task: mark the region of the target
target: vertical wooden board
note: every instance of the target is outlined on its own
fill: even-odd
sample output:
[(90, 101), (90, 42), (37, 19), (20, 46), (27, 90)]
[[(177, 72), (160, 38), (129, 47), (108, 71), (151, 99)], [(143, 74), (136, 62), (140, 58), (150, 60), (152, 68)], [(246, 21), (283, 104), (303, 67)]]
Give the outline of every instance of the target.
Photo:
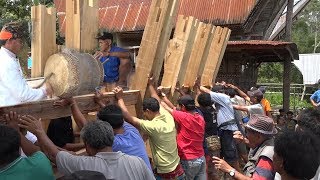
[(214, 33), (216, 29), (216, 26), (212, 26), (212, 28), (210, 32), (209, 33), (207, 43), (204, 50), (203, 55), (201, 59), (200, 68), (199, 66), (198, 72), (197, 74), (201, 76), (203, 75), (201, 74), (203, 74), (207, 59), (208, 59), (209, 54), (211, 46), (213, 39)]
[(85, 0), (83, 5), (82, 8), (80, 18), (81, 16), (81, 31), (80, 38), (81, 46), (80, 48), (81, 52), (93, 52), (93, 51), (97, 46), (97, 41), (95, 37), (98, 32), (98, 0)]
[(196, 78), (196, 77), (201, 74), (198, 74), (199, 69), (202, 59), (205, 48), (208, 41), (209, 34), (211, 31), (212, 26), (211, 24), (207, 24), (200, 22), (195, 39), (195, 41), (192, 48), (191, 53), (188, 64), (186, 68), (186, 71), (185, 76), (182, 82), (183, 85), (188, 86), (192, 86)]
[(171, 95), (173, 95), (175, 86), (177, 82), (183, 78), (185, 74), (185, 68), (188, 63), (191, 52), (192, 44), (193, 44), (196, 33), (197, 26), (199, 25), (198, 20), (194, 19), (193, 17), (189, 17), (185, 18), (179, 15), (173, 40), (170, 40), (165, 61), (164, 75), (162, 80), (161, 85), (165, 87), (171, 87)]
[(56, 43), (56, 12), (55, 8), (46, 8), (43, 4), (38, 6), (33, 6), (31, 15), (32, 17), (32, 36), (31, 49), (33, 64), (32, 63), (31, 77), (39, 77), (43, 76), (44, 70), (45, 65), (48, 58), (49, 57), (56, 52), (57, 48)]
[(130, 89), (139, 89), (143, 99), (147, 85), (147, 75), (151, 73), (153, 67), (155, 71), (160, 74), (159, 68), (156, 64), (154, 67), (154, 63), (164, 61), (160, 58), (163, 57), (165, 52), (164, 49), (168, 44), (168, 39), (165, 40), (160, 38), (168, 38), (173, 28), (169, 28), (166, 26), (172, 24), (174, 17), (177, 12), (177, 8), (178, 2), (177, 0), (153, 0), (149, 13), (147, 22), (140, 47), (139, 53), (137, 59), (136, 71), (134, 79)]
[(215, 68), (215, 70), (213, 76), (212, 82), (215, 81), (216, 78), (219, 71), (222, 60), (227, 46), (227, 44), (231, 34), (231, 30), (227, 28), (223, 28), (222, 37), (224, 37), (223, 39), (219, 39), (221, 40), (220, 44), (222, 45), (217, 64)]
[(66, 6), (66, 20), (65, 25), (66, 23), (65, 39), (65, 43), (67, 48), (73, 48), (73, 44), (74, 34), (73, 35), (74, 29), (74, 20), (75, 4), (74, 6), (76, 0), (65, 0)]
[[(230, 30), (226, 28), (224, 29), (220, 27), (217, 27), (214, 34), (209, 53), (201, 80), (201, 84), (206, 85), (211, 85), (214, 79), (214, 75), (218, 70), (220, 66), (221, 62), (227, 43), (228, 40), (230, 36)], [(220, 55), (222, 52), (222, 56)]]
[[(160, 38), (158, 45), (159, 48), (157, 48), (156, 55), (154, 59), (154, 61), (152, 69), (153, 76), (155, 77), (155, 82), (158, 82), (159, 77), (161, 72), (164, 60), (164, 58), (169, 41), (171, 33), (172, 30), (174, 25), (173, 21), (167, 21), (159, 20), (164, 22), (163, 26), (164, 28), (163, 33), (161, 33)], [(177, 10), (178, 6), (176, 5), (178, 2), (178, 0), (169, 0), (168, 3), (164, 3), (168, 6), (164, 6), (164, 9), (162, 10), (166, 11), (166, 15), (161, 18), (166, 18), (175, 19), (175, 17)]]

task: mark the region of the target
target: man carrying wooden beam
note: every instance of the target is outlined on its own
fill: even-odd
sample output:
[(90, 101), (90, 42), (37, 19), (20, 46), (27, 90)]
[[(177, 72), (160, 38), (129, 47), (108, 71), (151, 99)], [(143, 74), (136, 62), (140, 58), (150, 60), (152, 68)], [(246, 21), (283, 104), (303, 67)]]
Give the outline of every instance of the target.
[(48, 83), (43, 87), (39, 89), (33, 89), (29, 87), (24, 78), (23, 75), (17, 55), (21, 49), (23, 45), (22, 38), (23, 38), (22, 31), (17, 23), (10, 23), (3, 27), (0, 33), (0, 45), (2, 46), (0, 50), (0, 57), (1, 61), (0, 72), (0, 106), (7, 106), (14, 105), (30, 101), (35, 101), (43, 99), (47, 96), (51, 96), (53, 92), (50, 84)]
[(96, 38), (99, 42), (99, 45), (100, 51), (97, 51), (94, 56), (97, 60), (100, 60), (103, 65), (104, 69), (104, 86), (106, 87), (106, 91), (110, 91), (118, 85), (124, 88), (127, 87), (127, 78), (131, 68), (131, 65), (129, 57), (129, 53), (128, 51), (116, 46), (112, 46), (113, 39), (113, 35), (111, 33), (103, 32), (102, 34), (98, 34)]

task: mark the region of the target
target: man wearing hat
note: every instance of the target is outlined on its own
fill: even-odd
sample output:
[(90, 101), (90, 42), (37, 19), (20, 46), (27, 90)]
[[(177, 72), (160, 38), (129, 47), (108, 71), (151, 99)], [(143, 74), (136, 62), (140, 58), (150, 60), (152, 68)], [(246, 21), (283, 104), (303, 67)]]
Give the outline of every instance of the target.
[(106, 88), (106, 91), (110, 91), (118, 85), (124, 88), (125, 87), (127, 86), (127, 78), (131, 68), (131, 66), (129, 58), (129, 53), (128, 51), (121, 48), (120, 47), (112, 46), (113, 39), (113, 35), (111, 33), (103, 32), (104, 33), (99, 33), (96, 38), (99, 42), (99, 45), (100, 51), (97, 51), (94, 56), (96, 59), (100, 60), (103, 65), (104, 69), (104, 84)]
[(273, 157), (274, 151), (273, 149), (274, 145), (274, 141), (273, 137), (277, 132), (272, 119), (264, 115), (252, 114), (249, 121), (245, 126), (246, 132), (246, 137), (243, 137), (240, 132), (235, 132), (234, 138), (235, 138), (245, 143), (250, 147), (250, 151), (248, 157), (249, 162), (245, 165), (243, 170), (244, 175), (237, 171), (226, 162), (224, 160), (217, 157), (213, 157), (213, 162), (216, 168), (228, 174), (235, 179), (268, 179), (273, 180), (275, 175), (273, 163)]
[(52, 95), (52, 89), (49, 83), (46, 83), (45, 87), (42, 87), (38, 89), (33, 89), (29, 87), (24, 78), (17, 55), (23, 46), (21, 30), (19, 30), (18, 24), (11, 23), (5, 25), (2, 29), (0, 33), (0, 43), (1, 47), (0, 52), (0, 59), (1, 63), (0, 70), (0, 106), (7, 106), (14, 105), (30, 101), (35, 101), (43, 99), (48, 95)]

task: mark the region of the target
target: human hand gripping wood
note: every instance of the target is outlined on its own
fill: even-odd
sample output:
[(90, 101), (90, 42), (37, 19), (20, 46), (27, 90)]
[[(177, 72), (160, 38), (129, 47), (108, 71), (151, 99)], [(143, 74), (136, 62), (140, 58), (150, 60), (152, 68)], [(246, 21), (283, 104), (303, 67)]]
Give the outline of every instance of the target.
[(42, 126), (41, 119), (38, 119), (32, 116), (28, 115), (26, 116), (21, 116), (19, 119), (19, 127), (24, 128), (36, 135), (38, 136), (39, 134), (44, 133), (45, 135), (45, 132)]
[(114, 93), (117, 100), (122, 99), (123, 95), (123, 89), (121, 87), (117, 86), (118, 87), (114, 88), (112, 92)]
[(20, 116), (18, 116), (16, 112), (14, 112), (10, 111), (9, 114), (5, 114), (6, 125), (18, 131), (19, 133), (20, 131), (20, 129), (18, 125), (19, 123), (18, 118), (19, 120)]
[(53, 103), (53, 106), (57, 107), (61, 107), (72, 106), (76, 103), (74, 99), (72, 98), (74, 97), (69, 97), (71, 98), (65, 98), (58, 100)]

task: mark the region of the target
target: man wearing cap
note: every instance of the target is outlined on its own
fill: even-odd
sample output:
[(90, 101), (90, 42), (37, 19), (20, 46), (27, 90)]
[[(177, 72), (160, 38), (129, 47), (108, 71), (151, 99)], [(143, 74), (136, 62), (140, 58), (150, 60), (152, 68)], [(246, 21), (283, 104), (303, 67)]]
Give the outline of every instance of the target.
[(118, 85), (124, 88), (125, 87), (127, 86), (127, 78), (130, 71), (131, 66), (129, 58), (129, 54), (128, 51), (116, 46), (112, 46), (113, 39), (113, 35), (111, 33), (103, 32), (102, 34), (98, 34), (96, 38), (99, 42), (99, 45), (100, 51), (97, 51), (94, 56), (96, 59), (100, 60), (103, 65), (104, 69), (104, 84), (106, 88), (106, 91), (110, 91)]
[(263, 108), (261, 104), (261, 101), (263, 97), (263, 93), (259, 90), (256, 88), (251, 90), (247, 92), (248, 94), (248, 95), (243, 92), (242, 90), (235, 86), (231, 84), (228, 84), (227, 86), (236, 90), (240, 96), (246, 100), (247, 101), (251, 103), (252, 104), (247, 106), (241, 105), (233, 105), (233, 108), (237, 110), (246, 111), (250, 116), (253, 114), (258, 114), (265, 115)]
[(0, 33), (0, 43), (1, 47), (0, 52), (0, 59), (1, 63), (0, 70), (0, 106), (7, 106), (14, 105), (30, 101), (35, 101), (43, 99), (48, 95), (48, 96), (52, 95), (52, 89), (49, 83), (39, 89), (33, 89), (29, 87), (24, 78), (23, 75), (17, 55), (21, 49), (23, 44), (22, 40), (22, 36), (16, 24), (11, 23), (4, 26)]
[(249, 121), (245, 126), (246, 132), (246, 137), (243, 137), (240, 132), (236, 132), (234, 136), (237, 139), (245, 143), (250, 147), (250, 151), (248, 157), (249, 162), (245, 165), (243, 170), (244, 174), (242, 174), (238, 171), (237, 171), (226, 162), (224, 160), (217, 157), (213, 157), (213, 162), (216, 168), (228, 174), (235, 179), (243, 180), (250, 179), (262, 179), (273, 180), (275, 175), (273, 163), (273, 156), (274, 152), (273, 148), (274, 146), (274, 142), (273, 137), (277, 132), (272, 119), (264, 115), (252, 114)]

